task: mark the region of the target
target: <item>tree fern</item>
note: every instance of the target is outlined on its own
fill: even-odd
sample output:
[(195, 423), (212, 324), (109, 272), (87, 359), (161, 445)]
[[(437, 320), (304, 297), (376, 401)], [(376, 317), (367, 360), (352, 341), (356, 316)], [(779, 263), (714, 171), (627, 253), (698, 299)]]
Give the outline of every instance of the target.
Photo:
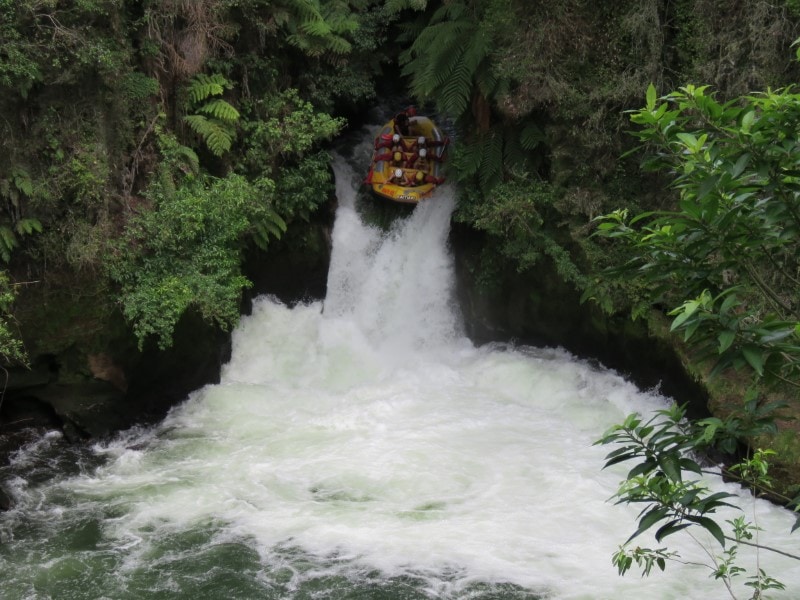
[(270, 238), (280, 239), (282, 235), (287, 229), (287, 224), (277, 213), (270, 209), (266, 209), (266, 213), (252, 224), (253, 228), (253, 239), (257, 246), (266, 251)]
[(534, 126), (525, 129), (521, 135), (516, 127), (496, 125), (488, 132), (475, 136), (472, 140), (459, 144), (453, 162), (461, 182), (476, 177), (481, 190), (488, 191), (503, 180), (506, 171), (514, 173), (520, 176), (526, 176), (532, 168), (530, 149), (525, 143), (531, 144), (536, 135)]
[(330, 26), (320, 15), (320, 18), (303, 22), (299, 26), (299, 30), (310, 36), (319, 37), (324, 37), (329, 35), (333, 32)]
[(454, 0), (440, 7), (431, 18), (428, 24), (407, 50), (400, 55), (404, 75), (410, 76), (412, 89), (415, 95), (424, 100), (430, 99), (435, 100), (442, 111), (457, 119), (463, 116), (470, 105), (470, 99), (477, 90), (476, 80), (483, 78), (480, 73), (490, 68), (489, 61), (491, 50), (490, 40), (481, 23), (463, 2)]
[(41, 223), (38, 219), (30, 218), (22, 218), (17, 221), (15, 225), (16, 231), (21, 235), (30, 235), (34, 233), (39, 233), (43, 231), (43, 227)]
[(0, 258), (7, 263), (10, 261), (12, 251), (18, 246), (18, 242), (16, 236), (11, 228), (6, 225), (0, 225)]
[(232, 124), (236, 122), (240, 117), (240, 113), (230, 104), (224, 100), (220, 99), (214, 99), (200, 106), (197, 110), (218, 120)]
[(526, 150), (534, 150), (545, 138), (544, 134), (539, 126), (534, 123), (528, 123), (522, 130), (519, 138), (521, 146)]
[(226, 78), (220, 74), (213, 74), (209, 75), (203, 74), (198, 74), (191, 80), (187, 90), (188, 100), (192, 106), (212, 96), (218, 96), (223, 94), (225, 90), (233, 87)]
[(0, 178), (0, 197), (5, 198), (15, 209), (19, 208), (21, 199), (25, 196), (29, 197), (33, 196), (34, 190), (33, 182), (28, 172), (24, 169), (20, 167), (12, 167), (7, 178)]
[(186, 115), (184, 120), (190, 128), (202, 138), (211, 152), (217, 156), (221, 156), (231, 148), (233, 140), (235, 136), (235, 130), (228, 123), (201, 115)]
[(449, 0), (434, 11), (422, 29), (406, 28), (403, 39), (411, 44), (400, 56), (403, 75), (409, 77), (414, 95), (422, 101), (429, 100), (435, 102), (438, 110), (454, 119), (467, 133), (463, 137), (453, 162), (461, 180), (475, 177), (481, 189), (488, 190), (503, 180), (507, 172), (525, 173), (531, 166), (531, 153), (543, 138), (536, 126), (510, 122), (502, 118), (497, 101), (511, 89), (512, 81), (498, 74), (492, 62), (498, 34), (504, 30), (503, 23), (509, 19), (509, 15), (497, 16), (497, 3), (483, 0)]
[(485, 137), (479, 174), (479, 180), (482, 189), (487, 190), (502, 181), (504, 164), (503, 159), (504, 137), (501, 132), (495, 130)]
[(175, 150), (175, 159), (179, 164), (179, 168), (185, 172), (188, 172), (194, 174), (198, 174), (200, 169), (199, 159), (196, 153), (190, 148), (186, 146), (180, 145)]
[(424, 11), (427, 7), (427, 0), (386, 0), (384, 7), (384, 12), (389, 15), (393, 15), (407, 9), (419, 11)]
[(275, 21), (288, 30), (286, 38), (287, 42), (309, 56), (320, 57), (330, 54), (341, 55), (349, 53), (353, 47), (345, 36), (352, 34), (358, 29), (359, 23), (350, 7), (350, 3), (344, 0), (328, 0), (324, 2), (317, 0), (285, 0), (285, 10), (281, 12), (281, 19)]
[(240, 117), (240, 113), (229, 103), (223, 99), (216, 97), (232, 86), (225, 77), (219, 74), (199, 74), (192, 79), (187, 90), (188, 108), (194, 112), (183, 117), (184, 122), (202, 139), (211, 152), (217, 156), (221, 156), (230, 149), (236, 134), (235, 125)]

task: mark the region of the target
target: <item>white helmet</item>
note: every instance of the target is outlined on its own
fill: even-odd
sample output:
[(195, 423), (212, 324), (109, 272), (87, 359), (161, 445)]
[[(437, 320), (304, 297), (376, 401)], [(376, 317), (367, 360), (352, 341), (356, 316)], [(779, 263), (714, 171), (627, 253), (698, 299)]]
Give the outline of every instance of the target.
[(396, 143), (400, 141), (400, 135), (396, 133), (392, 136), (392, 141)]
[(426, 139), (424, 136), (420, 136), (417, 141), (419, 145), (425, 145), (426, 141)]
[(421, 148), (419, 152), (419, 156), (424, 159), (427, 155), (427, 151), (425, 148)]
[(398, 178), (402, 177), (403, 173), (401, 169), (400, 170), (399, 168), (394, 171), (394, 175), (397, 179)]

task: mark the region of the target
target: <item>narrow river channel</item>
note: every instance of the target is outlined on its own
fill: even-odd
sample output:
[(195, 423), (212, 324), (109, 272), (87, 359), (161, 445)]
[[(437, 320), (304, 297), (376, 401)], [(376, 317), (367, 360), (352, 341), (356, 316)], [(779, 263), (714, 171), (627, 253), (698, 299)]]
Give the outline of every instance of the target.
[[(625, 470), (601, 470), (606, 449), (591, 445), (606, 428), (633, 411), (649, 412), (671, 401), (639, 390), (615, 374), (587, 364), (558, 349), (500, 346), (474, 347), (464, 335), (453, 296), (454, 270), (446, 243), (454, 193), (446, 186), (387, 231), (364, 223), (356, 191), (363, 174), (339, 156), (335, 162), (339, 202), (326, 301), (289, 307), (261, 296), (234, 333), (233, 354), (220, 383), (198, 390), (156, 427), (132, 430), (91, 448), (67, 450), (56, 432), (21, 450), (2, 474), (17, 504), (0, 518), (0, 596), (5, 599), (430, 599), (500, 600), (709, 599), (730, 597), (706, 566), (674, 564), (643, 579), (636, 572), (620, 578), (611, 564), (611, 554), (635, 528), (635, 511), (608, 502)], [(767, 542), (792, 550), (800, 539), (788, 536), (793, 516), (760, 501), (755, 508)], [(800, 567), (776, 555), (762, 555), (762, 567), (788, 586), (777, 598), (800, 598)], [(708, 563), (708, 556), (688, 541), (675, 546), (688, 562)]]

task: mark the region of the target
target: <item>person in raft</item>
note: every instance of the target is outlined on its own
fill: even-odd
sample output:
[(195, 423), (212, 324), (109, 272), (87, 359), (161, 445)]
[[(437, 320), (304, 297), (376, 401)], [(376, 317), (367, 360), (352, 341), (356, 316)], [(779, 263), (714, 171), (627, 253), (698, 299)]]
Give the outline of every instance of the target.
[(410, 168), (428, 170), (428, 161), (443, 162), (443, 159), (434, 152), (429, 152), (425, 147), (421, 148), (415, 153), (409, 157), (405, 164), (406, 168)]
[(404, 157), (403, 153), (398, 151), (392, 152), (384, 152), (375, 156), (372, 162), (382, 162), (380, 161), (391, 162), (397, 165), (401, 165), (404, 161)]
[(403, 146), (402, 140), (400, 134), (396, 133), (390, 136), (388, 134), (380, 136), (380, 139), (376, 139), (375, 144), (375, 150), (383, 148), (402, 150)]
[(405, 187), (414, 187), (423, 183), (425, 183), (426, 178), (431, 176), (426, 176), (422, 171), (412, 171), (398, 168), (393, 171), (392, 176), (388, 182)]
[(416, 110), (413, 106), (396, 114), (393, 120), (395, 133), (405, 137), (411, 135), (409, 118), (416, 116)]
[(425, 183), (429, 183), (437, 185), (444, 183), (445, 179), (444, 177), (437, 177), (433, 175), (427, 174), (422, 171), (416, 171), (415, 179), (418, 185)]
[(435, 147), (446, 146), (449, 142), (449, 137), (441, 140), (427, 138), (423, 136), (419, 136), (416, 141), (415, 146), (419, 148), (428, 147)]

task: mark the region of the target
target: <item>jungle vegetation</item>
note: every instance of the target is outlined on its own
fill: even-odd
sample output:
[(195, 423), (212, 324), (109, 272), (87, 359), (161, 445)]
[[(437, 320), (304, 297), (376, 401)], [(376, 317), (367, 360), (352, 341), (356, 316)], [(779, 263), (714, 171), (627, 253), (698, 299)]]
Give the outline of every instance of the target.
[[(679, 502), (655, 502), (638, 529), (662, 521), (662, 537), (693, 522), (720, 538), (706, 515), (724, 498), (710, 499), (692, 514), (687, 505), (708, 500), (684, 486), (684, 451), (711, 446), (728, 457), (746, 483), (763, 489), (765, 474), (753, 475), (769, 455), (778, 483), (771, 493), (794, 499), (800, 454), (788, 416), (799, 413), (797, 384), (800, 365), (798, 142), (800, 66), (792, 46), (800, 36), (800, 4), (795, 0), (625, 0), (604, 3), (574, 0), (0, 0), (0, 353), (6, 365), (25, 363), (33, 353), (88, 352), (115, 315), (122, 316), (139, 345), (169, 346), (176, 323), (189, 310), (225, 329), (237, 322), (241, 292), (250, 285), (241, 268), (247, 249), (271, 252), (283, 236), (302, 229), (333, 192), (325, 146), (385, 89), (406, 94), (452, 121), (457, 132), (448, 175), (463, 183), (455, 218), (482, 240), (481, 279), (490, 282), (499, 265), (510, 265), (523, 278), (544, 264), (605, 313), (647, 320), (666, 316), (698, 378), (718, 387), (713, 417), (684, 432), (678, 410), (649, 425), (633, 418), (602, 439), (630, 448), (613, 458), (635, 459), (658, 431), (676, 444), (658, 449), (664, 460), (639, 463), (629, 476), (646, 496), (647, 485), (667, 485)], [(618, 567), (663, 565), (666, 553), (644, 556), (618, 555)], [(52, 327), (62, 314), (80, 315), (70, 327)], [(757, 451), (769, 445), (779, 456)]]

